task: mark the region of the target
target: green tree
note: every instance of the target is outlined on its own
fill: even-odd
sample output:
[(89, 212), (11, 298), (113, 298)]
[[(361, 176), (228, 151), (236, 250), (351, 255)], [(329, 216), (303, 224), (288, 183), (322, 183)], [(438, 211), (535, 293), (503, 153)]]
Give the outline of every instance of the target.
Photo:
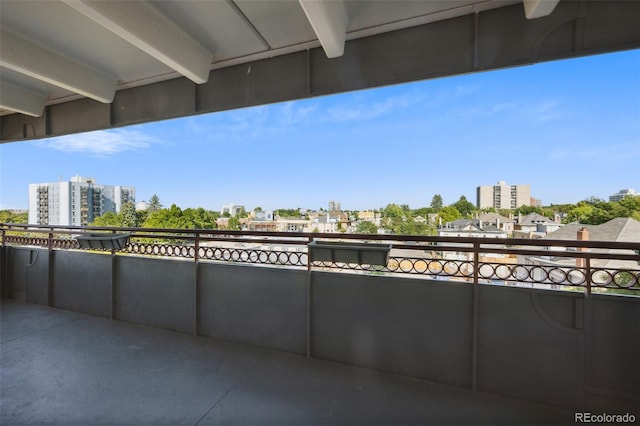
[(163, 207), (158, 196), (154, 193), (149, 200), (147, 210), (150, 212), (154, 212), (161, 209)]
[(593, 206), (585, 202), (579, 202), (576, 206), (569, 211), (567, 216), (564, 221), (566, 223), (578, 222), (581, 223), (587, 223), (593, 211)]
[(453, 205), (463, 217), (469, 217), (476, 209), (474, 204), (468, 201), (464, 195), (462, 195), (459, 200), (455, 203)]
[[(287, 217), (292, 218), (301, 216), (300, 211), (299, 207), (298, 209), (278, 209), (273, 213), (281, 217)], [(324, 211), (321, 208), (320, 211)]]
[(432, 199), (431, 203), (431, 207), (436, 213), (443, 209), (443, 200), (441, 195), (439, 194), (435, 194)]
[(28, 221), (28, 212), (20, 213), (15, 213), (9, 210), (0, 210), (0, 223), (26, 224)]
[(566, 223), (576, 222), (595, 225), (604, 223), (615, 218), (626, 217), (633, 218), (640, 221), (640, 196), (629, 196), (620, 201), (607, 202), (595, 197), (590, 197), (589, 199), (581, 201), (576, 205), (567, 205), (561, 207), (568, 213), (563, 222)]
[(119, 214), (121, 222), (123, 227), (136, 227), (139, 225), (137, 219), (138, 221), (134, 204), (131, 202), (127, 202), (122, 205), (121, 210)]
[(636, 196), (627, 196), (617, 203), (625, 210), (625, 217), (630, 217), (636, 220), (640, 221), (640, 195)]
[(358, 225), (356, 229), (356, 233), (367, 234), (376, 234), (378, 231), (378, 227), (373, 223), (369, 221), (361, 221)]
[(405, 212), (402, 207), (394, 203), (390, 203), (382, 210), (382, 215), (384, 219), (401, 219), (405, 217)]
[(94, 221), (89, 224), (90, 226), (111, 227), (123, 227), (121, 216), (113, 212), (108, 212), (96, 218), (95, 217)]
[(158, 228), (181, 229), (189, 229), (188, 223), (186, 222), (181, 209), (177, 205), (173, 204), (170, 208), (164, 208), (151, 213), (147, 218), (143, 226), (147, 228)]
[(445, 207), (438, 213), (443, 225), (448, 222), (452, 222), (461, 218), (463, 218), (461, 214), (454, 205), (450, 205)]
[(437, 213), (434, 208), (428, 207), (421, 207), (423, 208), (419, 208), (412, 211), (412, 215), (414, 218), (418, 216), (422, 216), (423, 218), (427, 219), (428, 215), (433, 213)]
[(230, 217), (229, 220), (228, 229), (231, 230), (240, 230), (241, 228), (240, 222), (238, 218), (234, 216), (235, 217)]
[(184, 221), (190, 229), (214, 229), (217, 227), (216, 220), (218, 216), (215, 212), (206, 210), (201, 207), (199, 208), (189, 208), (185, 209), (182, 213), (183, 219)]

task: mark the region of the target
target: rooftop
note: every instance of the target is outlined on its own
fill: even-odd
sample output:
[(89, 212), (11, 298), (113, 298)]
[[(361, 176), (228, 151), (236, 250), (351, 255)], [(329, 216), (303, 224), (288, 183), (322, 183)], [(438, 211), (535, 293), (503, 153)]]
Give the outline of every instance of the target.
[(555, 231), (547, 236), (552, 239), (565, 240), (575, 240), (578, 231), (583, 228), (587, 229), (589, 233), (589, 239), (595, 241), (608, 241), (631, 242), (638, 242), (640, 239), (640, 222), (632, 218), (616, 218), (598, 225), (588, 225), (577, 223), (570, 223)]

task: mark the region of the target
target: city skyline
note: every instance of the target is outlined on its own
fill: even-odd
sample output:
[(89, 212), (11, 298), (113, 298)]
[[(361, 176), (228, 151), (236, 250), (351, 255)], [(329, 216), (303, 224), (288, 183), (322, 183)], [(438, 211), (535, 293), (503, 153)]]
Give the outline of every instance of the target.
[(604, 199), (622, 189), (640, 186), (640, 53), (636, 50), (439, 79), (242, 109), (36, 141), (0, 144), (0, 209), (27, 209), (29, 183), (52, 182), (78, 175), (94, 177), (100, 183), (136, 187), (136, 201), (148, 200), (155, 193), (165, 206), (200, 207), (217, 211), (222, 204), (235, 203), (272, 210), (279, 208), (326, 208), (329, 200), (340, 201), (344, 210), (376, 209), (390, 203), (408, 204), (413, 208), (428, 206), (434, 194), (441, 194), (445, 205), (455, 202), (463, 195), (475, 205), (477, 187), (502, 182), (531, 185), (531, 196), (542, 200), (543, 205), (573, 203), (592, 196)]

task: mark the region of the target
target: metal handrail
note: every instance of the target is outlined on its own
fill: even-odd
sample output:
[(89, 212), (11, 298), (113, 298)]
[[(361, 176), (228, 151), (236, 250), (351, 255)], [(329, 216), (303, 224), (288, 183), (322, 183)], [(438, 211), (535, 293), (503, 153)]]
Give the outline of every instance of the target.
[[(180, 229), (10, 224), (1, 223), (0, 227), (2, 244), (25, 245), (45, 247), (49, 249), (79, 249), (72, 237), (84, 233), (108, 232), (113, 233), (123, 232), (130, 235), (130, 241), (120, 254), (176, 257), (204, 261), (226, 261), (310, 268), (314, 266), (331, 270), (349, 270), (379, 273), (396, 273), (467, 280), (474, 282), (485, 281), (523, 282), (535, 284), (548, 284), (568, 287), (577, 286), (589, 290), (593, 287), (629, 289), (640, 294), (640, 242), (628, 242), (538, 239), (458, 237), (329, 233), (241, 231), (210, 229)], [(311, 262), (307, 253), (307, 244), (313, 240), (340, 241), (350, 244), (384, 242), (392, 245), (394, 250), (386, 267), (320, 262)], [(596, 266), (593, 261), (601, 261), (616, 260), (623, 262), (624, 267), (615, 269)], [(541, 264), (523, 264), (512, 261), (517, 255), (537, 259)], [(506, 256), (504, 262), (486, 260), (495, 254)], [(579, 265), (578, 259), (584, 259), (588, 268)], [(575, 266), (565, 262), (570, 259), (576, 259)], [(233, 246), (244, 242), (247, 246)], [(554, 264), (549, 258), (559, 259)], [(266, 248), (259, 245), (271, 245)]]

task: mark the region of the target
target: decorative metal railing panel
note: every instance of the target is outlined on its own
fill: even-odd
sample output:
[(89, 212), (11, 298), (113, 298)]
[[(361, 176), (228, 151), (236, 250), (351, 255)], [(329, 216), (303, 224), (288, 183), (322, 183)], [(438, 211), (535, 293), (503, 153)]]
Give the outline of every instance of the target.
[[(588, 292), (612, 289), (640, 296), (640, 243), (619, 243), (615, 242), (499, 239), (491, 240), (470, 238), (397, 236), (220, 231), (214, 230), (177, 230), (155, 229), (55, 227), (0, 224), (2, 245), (41, 247), (51, 250), (81, 249), (75, 237), (86, 232), (102, 232), (109, 236), (116, 232), (126, 231), (131, 236), (127, 245), (120, 250), (91, 250), (123, 255), (184, 259), (196, 262), (228, 262), (326, 270), (378, 274), (402, 274), (408, 276), (491, 284), (544, 286), (555, 288), (584, 290)], [(387, 260), (378, 265), (332, 261), (310, 261), (307, 244), (315, 239), (343, 242), (349, 248), (361, 244), (366, 247), (367, 242), (375, 238), (376, 243), (389, 243), (392, 248)], [(609, 266), (612, 261), (618, 266)]]
[[(27, 236), (9, 235), (5, 235), (4, 244), (11, 245), (31, 246), (42, 247), (49, 247), (50, 243), (49, 238)], [(80, 247), (78, 243), (75, 239), (63, 238), (55, 238), (51, 239), (51, 248), (62, 249), (79, 249)]]

